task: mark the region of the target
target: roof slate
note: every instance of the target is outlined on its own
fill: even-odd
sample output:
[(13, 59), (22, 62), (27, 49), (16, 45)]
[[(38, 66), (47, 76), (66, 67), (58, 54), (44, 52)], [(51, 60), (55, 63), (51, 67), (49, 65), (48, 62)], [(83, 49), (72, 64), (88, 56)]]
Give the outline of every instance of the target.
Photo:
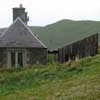
[(35, 33), (32, 33), (31, 29), (25, 24), (24, 23), (19, 17), (18, 17), (11, 26), (7, 29), (5, 29), (7, 30), (3, 32), (0, 37), (0, 47), (26, 47), (27, 49), (27, 47), (42, 48), (48, 48), (33, 34)]

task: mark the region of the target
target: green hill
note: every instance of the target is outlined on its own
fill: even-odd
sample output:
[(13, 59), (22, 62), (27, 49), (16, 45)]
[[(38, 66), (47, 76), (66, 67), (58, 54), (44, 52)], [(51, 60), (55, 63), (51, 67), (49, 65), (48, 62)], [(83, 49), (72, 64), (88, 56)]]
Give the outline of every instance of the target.
[(98, 56), (86, 58), (79, 60), (71, 62), (69, 62), (65, 64), (51, 64), (43, 66), (42, 65), (34, 66), (30, 69), (17, 69), (5, 70), (1, 69), (0, 72), (0, 100), (99, 100), (100, 98), (100, 55), (96, 55)]
[(46, 27), (31, 27), (32, 31), (37, 33), (39, 37), (47, 46), (50, 50), (57, 49), (58, 47), (62, 47), (65, 44), (69, 43), (73, 41), (80, 40), (78, 39), (83, 38), (87, 36), (88, 35), (98, 33), (96, 32), (100, 33), (100, 22), (98, 21), (78, 21), (66, 20), (62, 20), (60, 21), (59, 21), (53, 24), (45, 26)]

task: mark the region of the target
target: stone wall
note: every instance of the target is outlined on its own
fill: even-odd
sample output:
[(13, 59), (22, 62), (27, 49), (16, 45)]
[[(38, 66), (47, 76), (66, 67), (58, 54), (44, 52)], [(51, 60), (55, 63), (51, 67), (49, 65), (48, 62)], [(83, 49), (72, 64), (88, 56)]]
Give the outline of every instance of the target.
[[(22, 60), (23, 62), (23, 67), (29, 67), (35, 64), (47, 64), (48, 60), (47, 57), (47, 53), (48, 55), (47, 49), (41, 48), (26, 48), (28, 49), (24, 48), (0, 48), (0, 68), (3, 68), (1, 67), (6, 68), (17, 67), (15, 63), (15, 65), (16, 66), (12, 66), (11, 63), (12, 63), (11, 58), (11, 53), (14, 52), (16, 54), (16, 52), (22, 52), (23, 54)], [(15, 61), (16, 63), (16, 56), (15, 57)]]
[(0, 68), (8, 66), (7, 65), (7, 50), (4, 48), (0, 48)]
[(26, 58), (27, 57), (26, 61), (27, 60), (26, 64), (27, 62), (27, 66), (30, 66), (36, 64), (47, 64), (47, 56), (48, 52), (47, 54), (47, 49), (41, 48), (29, 48), (31, 49), (26, 49), (27, 54)]
[(75, 60), (77, 58), (81, 58), (89, 56), (93, 56), (97, 54), (98, 48), (98, 34), (94, 34), (94, 35), (87, 37), (79, 41), (74, 42), (68, 45), (66, 45), (58, 50), (58, 62), (62, 63), (67, 61), (70, 60)]

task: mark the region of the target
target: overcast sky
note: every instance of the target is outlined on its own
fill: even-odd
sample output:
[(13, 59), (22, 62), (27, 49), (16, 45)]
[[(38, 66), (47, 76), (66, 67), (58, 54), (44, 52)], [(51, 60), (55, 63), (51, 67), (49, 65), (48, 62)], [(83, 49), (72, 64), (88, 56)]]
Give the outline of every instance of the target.
[(100, 0), (1, 0), (0, 3), (0, 27), (6, 27), (12, 23), (12, 8), (14, 7), (18, 7), (20, 3), (22, 3), (28, 13), (30, 19), (29, 24), (29, 25), (38, 26), (43, 26), (57, 21), (62, 19), (66, 19), (81, 20), (95, 20), (100, 21)]

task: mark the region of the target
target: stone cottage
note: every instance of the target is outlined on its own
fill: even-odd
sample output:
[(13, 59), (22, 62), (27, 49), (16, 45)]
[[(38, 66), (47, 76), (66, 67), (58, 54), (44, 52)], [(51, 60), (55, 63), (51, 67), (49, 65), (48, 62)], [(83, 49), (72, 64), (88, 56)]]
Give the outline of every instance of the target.
[[(14, 21), (12, 25), (4, 31), (2, 33), (0, 36), (0, 67), (8, 67), (6, 68), (13, 67), (25, 67), (32, 66), (34, 64), (46, 64), (47, 62), (47, 47), (38, 39), (27, 25), (27, 14), (24, 12), (25, 10), (22, 6), (21, 4), (20, 8), (17, 8), (13, 9), (13, 18)], [(15, 10), (16, 13), (14, 13)]]

